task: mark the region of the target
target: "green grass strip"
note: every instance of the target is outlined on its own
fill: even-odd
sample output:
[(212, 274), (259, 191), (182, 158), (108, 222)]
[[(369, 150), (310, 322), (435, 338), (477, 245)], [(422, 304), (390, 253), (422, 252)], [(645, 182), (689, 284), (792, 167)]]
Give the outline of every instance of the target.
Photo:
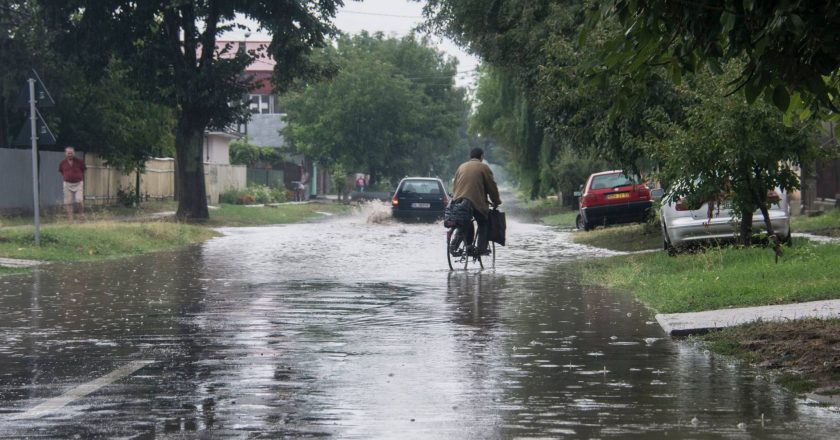
[(219, 234), (204, 227), (183, 224), (162, 222), (133, 223), (113, 222), (91, 222), (79, 224), (55, 224), (45, 225), (41, 230), (41, 246), (35, 246), (33, 228), (29, 226), (21, 226), (0, 228), (0, 257), (53, 261), (72, 261), (95, 260), (120, 257), (158, 251), (168, 250), (203, 241)]
[(346, 213), (349, 209), (346, 205), (336, 204), (306, 203), (308, 204), (283, 204), (275, 206), (248, 206), (223, 204), (217, 209), (210, 210), (209, 226), (253, 226), (294, 223), (323, 217), (323, 213), (337, 214)]
[(835, 237), (840, 237), (840, 209), (834, 209), (828, 211), (821, 215), (813, 217), (801, 216), (793, 216), (791, 220), (791, 224), (793, 232), (804, 232)]
[(656, 227), (646, 224), (631, 224), (633, 225), (613, 226), (605, 228), (598, 228), (594, 230), (585, 232), (582, 231), (574, 233), (571, 239), (577, 243), (617, 251), (621, 251), (630, 252), (662, 248), (662, 235), (657, 225)]
[(584, 278), (598, 284), (631, 291), (654, 310), (665, 313), (687, 312), (746, 306), (755, 306), (840, 298), (840, 245), (815, 245), (803, 240), (796, 240), (794, 248), (784, 248), (785, 253), (777, 265), (770, 249), (757, 247), (746, 249), (731, 247), (710, 249), (702, 253), (669, 257), (665, 252), (615, 257), (581, 263), (584, 267)]

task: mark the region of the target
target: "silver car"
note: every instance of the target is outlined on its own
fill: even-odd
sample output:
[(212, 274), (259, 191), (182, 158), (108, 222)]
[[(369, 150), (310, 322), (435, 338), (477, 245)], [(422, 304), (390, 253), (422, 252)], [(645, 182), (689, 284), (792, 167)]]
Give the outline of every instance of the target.
[[(660, 212), (664, 249), (671, 250), (675, 246), (702, 241), (735, 239), (738, 235), (738, 228), (737, 223), (739, 216), (728, 208), (728, 204), (724, 201), (720, 207), (715, 207), (709, 216), (709, 202), (705, 203), (697, 209), (692, 209), (685, 200), (671, 201), (667, 203), (663, 200)], [(775, 191), (768, 192), (768, 199), (772, 201), (769, 211), (770, 220), (776, 234), (786, 242), (790, 240), (790, 208), (787, 194), (776, 187)], [(753, 216), (753, 231), (757, 232), (765, 230), (764, 218), (758, 209)]]

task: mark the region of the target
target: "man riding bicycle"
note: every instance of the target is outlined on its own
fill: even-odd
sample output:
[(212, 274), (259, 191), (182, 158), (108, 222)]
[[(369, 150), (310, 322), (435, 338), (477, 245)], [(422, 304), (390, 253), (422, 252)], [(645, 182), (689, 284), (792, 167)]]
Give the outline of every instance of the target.
[[(457, 229), (460, 238), (465, 240), (468, 255), (488, 255), (488, 215), (490, 208), (487, 197), (496, 206), (501, 204), (498, 188), (491, 170), (489, 166), (483, 163), (484, 153), (481, 148), (473, 148), (470, 152), (470, 160), (460, 165), (455, 174), (453, 186), (453, 204), (464, 200), (469, 203), (473, 217), (478, 225), (478, 240), (477, 245), (474, 249), (472, 245), (475, 231), (471, 221)], [(450, 252), (456, 251), (460, 240), (454, 239), (450, 248)]]

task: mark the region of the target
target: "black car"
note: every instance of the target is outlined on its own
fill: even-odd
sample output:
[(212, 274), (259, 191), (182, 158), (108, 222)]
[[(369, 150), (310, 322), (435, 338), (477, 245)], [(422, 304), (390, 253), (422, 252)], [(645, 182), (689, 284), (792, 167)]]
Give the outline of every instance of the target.
[(407, 177), (400, 182), (392, 199), (392, 214), (395, 219), (406, 220), (423, 220), (432, 221), (443, 218), (445, 208), (449, 201), (443, 182), (438, 178)]

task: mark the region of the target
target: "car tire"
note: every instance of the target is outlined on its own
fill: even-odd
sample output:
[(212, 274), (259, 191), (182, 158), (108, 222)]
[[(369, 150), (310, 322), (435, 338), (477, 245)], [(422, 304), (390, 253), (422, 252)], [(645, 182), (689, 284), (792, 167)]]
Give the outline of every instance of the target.
[(674, 257), (677, 253), (676, 249), (671, 242), (668, 236), (666, 228), (663, 221), (662, 225), (663, 245), (663, 250), (668, 254), (666, 255)]
[(583, 219), (582, 215), (578, 214), (576, 218), (576, 226), (578, 230), (587, 231), (591, 229), (587, 222)]

